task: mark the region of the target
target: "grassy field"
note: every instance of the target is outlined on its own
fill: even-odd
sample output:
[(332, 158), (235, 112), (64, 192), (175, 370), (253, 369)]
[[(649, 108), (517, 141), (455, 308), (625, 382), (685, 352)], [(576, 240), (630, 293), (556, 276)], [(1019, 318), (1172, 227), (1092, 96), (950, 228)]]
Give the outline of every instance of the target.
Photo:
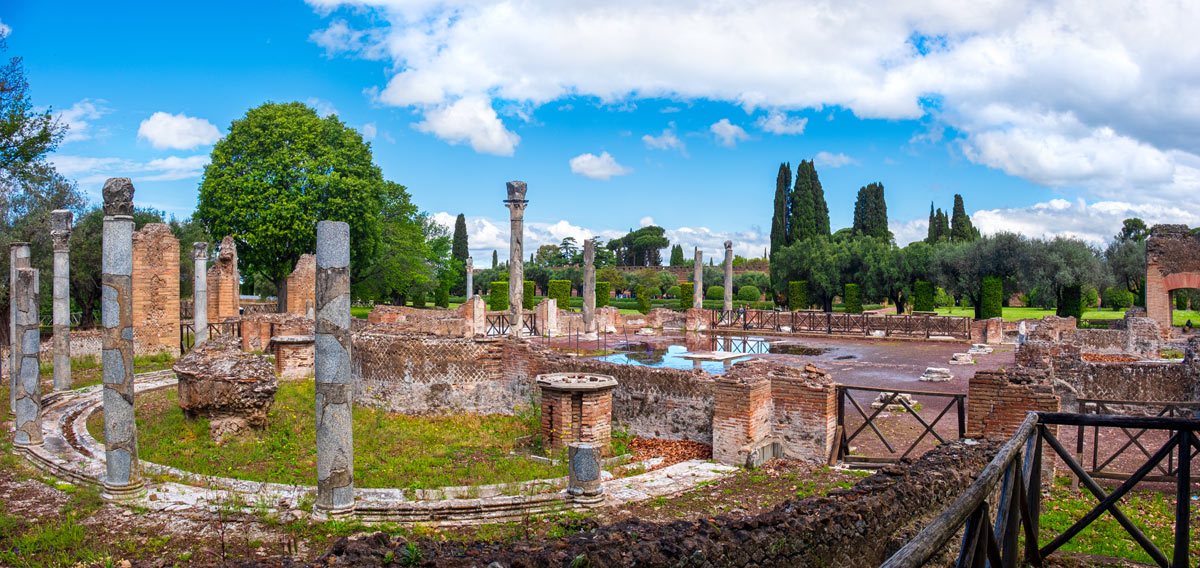
[[(429, 489), (450, 486), (488, 484), (551, 478), (566, 475), (566, 468), (541, 465), (525, 458), (510, 456), (516, 438), (536, 433), (540, 428), (540, 418), (535, 412), (516, 416), (459, 414), (431, 417), (410, 417), (363, 407), (354, 407), (355, 484), (360, 487), (396, 487)], [(204, 475), (216, 475), (256, 481), (316, 485), (314, 383), (310, 380), (281, 382), (264, 431), (249, 434), (219, 446), (210, 440), (207, 419), (187, 420), (178, 405), (176, 389), (163, 389), (138, 398), (137, 418), (141, 458)], [(89, 432), (102, 441), (102, 413), (96, 412), (88, 421)]]
[[(1055, 310), (1027, 307), (1010, 307), (1002, 309), (1005, 321), (1016, 321), (1022, 319), (1039, 319), (1045, 316), (1055, 314)], [(1083, 314), (1083, 319), (1120, 319), (1124, 317), (1124, 310), (1096, 309), (1088, 309)], [(1191, 319), (1194, 325), (1200, 325), (1200, 311), (1190, 310), (1173, 310), (1173, 325), (1182, 326), (1187, 320)], [(948, 307), (935, 310), (941, 315), (974, 316), (974, 308), (968, 307)]]

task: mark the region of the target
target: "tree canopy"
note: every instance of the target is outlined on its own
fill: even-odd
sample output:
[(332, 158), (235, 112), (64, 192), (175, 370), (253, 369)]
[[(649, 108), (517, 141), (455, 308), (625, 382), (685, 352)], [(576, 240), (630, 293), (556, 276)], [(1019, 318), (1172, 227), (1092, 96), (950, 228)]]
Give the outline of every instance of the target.
[(893, 236), (888, 228), (887, 209), (884, 194), (884, 188), (881, 183), (875, 182), (860, 188), (854, 208), (853, 227), (855, 234), (873, 237), (890, 241)]

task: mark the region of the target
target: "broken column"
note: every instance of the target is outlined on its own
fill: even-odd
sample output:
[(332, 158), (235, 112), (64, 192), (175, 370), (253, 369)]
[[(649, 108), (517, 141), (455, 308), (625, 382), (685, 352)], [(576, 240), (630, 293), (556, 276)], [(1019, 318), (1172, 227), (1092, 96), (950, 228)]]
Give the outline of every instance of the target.
[(316, 508), (331, 517), (349, 515), (354, 509), (352, 414), (350, 359), (351, 355), (350, 270), (350, 241), (348, 224), (343, 222), (322, 221), (317, 224), (316, 263), (315, 381), (316, 387), (317, 496)]
[(70, 389), (71, 382), (70, 332), (69, 242), (72, 228), (73, 214), (67, 210), (56, 210), (51, 212), (51, 235), (53, 246), (53, 281), (52, 285), (53, 301), (52, 321), (53, 325), (53, 387), (56, 392)]
[(522, 312), (524, 285), (523, 260), (523, 212), (528, 202), (525, 198), (527, 187), (525, 182), (517, 181), (507, 182), (507, 198), (504, 202), (510, 211), (509, 300), (511, 313), (510, 320), (511, 333), (517, 336), (521, 335)]
[(14, 387), (15, 399), (14, 411), (15, 417), (15, 427), (14, 444), (18, 446), (34, 446), (42, 444), (39, 354), (40, 334), (38, 270), (30, 268), (18, 268), (13, 284), (11, 302), (13, 306), (15, 333), (11, 358), (16, 362)]
[(694, 255), (694, 262), (693, 277), (694, 281), (693, 298), (693, 308), (703, 308), (703, 292), (703, 253), (696, 247)]
[(596, 300), (596, 288), (594, 259), (595, 255), (595, 239), (585, 239), (583, 249), (584, 264), (583, 283), (583, 304), (582, 317), (585, 334), (595, 334), (597, 330), (594, 315)]
[(603, 501), (603, 489), (601, 483), (601, 448), (595, 444), (587, 443), (570, 443), (568, 451), (569, 479), (568, 492), (576, 502), (586, 504), (599, 503)]
[[(21, 268), (30, 268), (30, 244), (26, 242), (12, 242), (10, 246), (10, 270), (9, 289), (11, 294), (15, 286), (17, 270)], [(15, 400), (16, 387), (15, 380), (17, 367), (16, 358), (12, 355), (15, 351), (15, 339), (10, 339), (11, 347), (8, 373), (10, 381), (9, 387), (10, 393), (10, 410), (15, 412)], [(10, 301), (10, 313), (9, 317), (10, 325), (10, 338), (16, 338), (16, 312), (15, 304)]]
[(207, 275), (208, 242), (194, 242), (193, 247), (194, 274), (193, 295), (194, 346), (199, 346), (208, 340), (208, 319), (207, 296), (208, 292)]
[(473, 259), (469, 256), (465, 262), (465, 297), (468, 299), (473, 296)]
[(723, 309), (727, 312), (733, 309), (732, 297), (733, 279), (733, 270), (732, 265), (733, 259), (732, 242), (728, 240), (724, 242), (725, 251), (724, 270), (724, 300)]
[(104, 482), (105, 492), (114, 497), (131, 495), (140, 487), (134, 402), (132, 304), (133, 239), (134, 221), (132, 216), (134, 186), (129, 178), (109, 178), (103, 187), (102, 274), (102, 351), (103, 409), (105, 444), (106, 476)]

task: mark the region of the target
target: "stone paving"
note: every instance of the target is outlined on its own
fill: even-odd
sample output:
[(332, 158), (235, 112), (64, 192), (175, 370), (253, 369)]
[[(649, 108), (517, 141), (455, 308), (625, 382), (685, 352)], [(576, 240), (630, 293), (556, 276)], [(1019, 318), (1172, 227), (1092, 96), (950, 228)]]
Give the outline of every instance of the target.
[[(458, 525), (519, 520), (532, 515), (584, 508), (566, 494), (567, 477), (519, 483), (429, 490), (355, 488), (355, 514), (360, 520)], [(136, 494), (122, 495), (119, 502), (151, 510), (203, 516), (229, 510), (275, 515), (284, 520), (311, 517), (320, 520), (323, 516), (309, 512), (317, 491), (315, 486), (276, 484), (194, 474), (164, 465), (142, 461), (145, 488)], [(44, 444), (23, 449), (28, 458), (48, 474), (71, 483), (102, 485), (106, 470), (104, 446), (92, 437), (86, 426), (87, 417), (101, 408), (102, 385), (56, 393), (45, 396), (42, 428)], [(739, 468), (699, 460), (690, 460), (635, 476), (614, 479), (610, 472), (604, 472), (604, 501), (590, 506), (616, 506), (661, 496), (672, 496), (735, 471)], [(134, 384), (137, 394), (178, 385), (174, 373), (168, 370), (136, 375)], [(642, 464), (649, 467), (656, 465), (653, 459)]]

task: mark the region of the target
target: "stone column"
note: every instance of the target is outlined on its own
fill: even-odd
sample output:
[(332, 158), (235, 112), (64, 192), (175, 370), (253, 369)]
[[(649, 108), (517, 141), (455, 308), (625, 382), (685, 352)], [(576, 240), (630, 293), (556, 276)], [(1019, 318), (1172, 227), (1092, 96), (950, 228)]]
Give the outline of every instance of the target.
[(585, 239), (583, 247), (584, 266), (583, 281), (583, 306), (582, 317), (585, 334), (595, 334), (597, 330), (594, 316), (596, 300), (596, 281), (594, 261), (595, 253), (595, 239)]
[(40, 332), (38, 270), (30, 268), (19, 268), (16, 272), (11, 302), (15, 308), (15, 335), (11, 357), (17, 363), (15, 375), (15, 427), (14, 444), (18, 446), (36, 446), (42, 444), (39, 354)]
[[(10, 246), (10, 268), (9, 291), (11, 297), (15, 287), (17, 270), (21, 268), (30, 268), (31, 259), (30, 244), (26, 242), (12, 242)], [(17, 362), (14, 356), (16, 341), (16, 307), (14, 302), (10, 301), (10, 346), (8, 375), (10, 382), (9, 386), (10, 394), (10, 410), (15, 412), (16, 394), (16, 382)]]
[(316, 289), (315, 356), (317, 471), (317, 509), (331, 517), (349, 515), (354, 509), (351, 370), (350, 255), (349, 225), (343, 222), (322, 221), (317, 224), (316, 255)]
[(193, 247), (194, 274), (193, 291), (193, 308), (194, 346), (199, 346), (208, 339), (208, 307), (207, 303), (208, 295), (207, 274), (208, 242), (194, 242)]
[(73, 215), (69, 210), (56, 210), (51, 212), (51, 234), (53, 245), (53, 313), (52, 317), (53, 329), (53, 387), (55, 391), (69, 390), (71, 384), (70, 330), (69, 241), (72, 227)]
[(527, 187), (526, 183), (521, 181), (507, 182), (507, 198), (504, 202), (510, 211), (509, 299), (511, 314), (510, 325), (512, 334), (520, 337), (521, 329), (524, 284), (523, 267), (523, 212), (528, 202), (525, 198)]
[(466, 260), (465, 269), (466, 286), (465, 287), (465, 297), (468, 299), (473, 296), (473, 259), (469, 256)]
[(603, 489), (601, 483), (601, 447), (591, 443), (570, 443), (568, 447), (568, 459), (569, 473), (568, 494), (577, 502), (588, 504), (595, 504), (603, 501)]
[(102, 352), (103, 408), (106, 465), (105, 492), (114, 497), (127, 496), (135, 493), (141, 486), (138, 457), (134, 402), (132, 304), (132, 270), (133, 200), (134, 188), (130, 178), (109, 178), (103, 188), (102, 271)]
[(703, 292), (703, 253), (696, 247), (694, 254), (694, 262), (693, 277), (694, 281), (693, 300), (693, 308), (702, 308), (704, 295)]
[(724, 242), (725, 251), (724, 270), (724, 310), (728, 312), (733, 309), (732, 297), (733, 275), (732, 263), (733, 259), (732, 242), (728, 240)]

